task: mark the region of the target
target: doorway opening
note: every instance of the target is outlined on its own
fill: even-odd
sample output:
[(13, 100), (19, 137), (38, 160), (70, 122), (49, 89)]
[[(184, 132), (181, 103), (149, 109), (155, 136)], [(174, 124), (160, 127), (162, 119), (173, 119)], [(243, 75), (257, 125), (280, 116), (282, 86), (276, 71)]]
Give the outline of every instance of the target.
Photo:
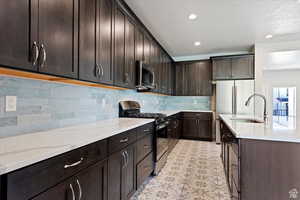
[(273, 107), (272, 111), (273, 123), (273, 128), (278, 128), (293, 129), (295, 128), (296, 116), (296, 87), (275, 87), (277, 88), (273, 88)]

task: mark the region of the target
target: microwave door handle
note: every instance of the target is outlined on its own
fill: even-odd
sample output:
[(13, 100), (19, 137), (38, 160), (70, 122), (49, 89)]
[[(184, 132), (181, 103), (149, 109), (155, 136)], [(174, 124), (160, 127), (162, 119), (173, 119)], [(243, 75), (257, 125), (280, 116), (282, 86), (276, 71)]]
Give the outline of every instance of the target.
[(156, 84), (155, 73), (153, 71), (153, 83), (152, 84), (154, 88), (156, 88)]
[(139, 86), (142, 86), (143, 72), (143, 68), (141, 63), (139, 67), (140, 67), (139, 74), (140, 72), (139, 79)]

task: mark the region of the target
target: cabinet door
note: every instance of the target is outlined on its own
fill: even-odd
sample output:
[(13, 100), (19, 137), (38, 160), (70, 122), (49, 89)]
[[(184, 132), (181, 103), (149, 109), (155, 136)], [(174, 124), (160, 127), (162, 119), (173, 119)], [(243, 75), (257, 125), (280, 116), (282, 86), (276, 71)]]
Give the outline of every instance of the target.
[(144, 44), (143, 33), (140, 29), (136, 27), (135, 30), (135, 59), (138, 61), (142, 61), (144, 57)]
[(78, 28), (77, 19), (77, 1), (71, 0), (39, 0), (39, 21), (38, 34), (40, 46), (40, 60), (39, 71), (50, 74), (76, 78), (78, 69), (77, 58), (77, 40), (78, 33), (77, 26)]
[[(30, 18), (30, 15), (34, 17), (37, 13), (37, 1), (31, 1), (31, 5), (29, 1), (10, 0), (6, 1), (4, 0), (0, 2), (0, 25), (1, 29), (0, 40), (0, 64), (4, 66), (8, 66), (16, 68), (31, 70), (37, 70), (36, 66), (33, 66), (30, 61), (31, 53), (31, 49), (34, 47), (32, 42), (36, 41), (37, 43), (37, 38), (35, 34), (37, 33), (37, 22), (36, 18)], [(32, 35), (29, 34), (32, 33)]]
[(182, 136), (184, 138), (192, 139), (194, 138), (198, 138), (198, 132), (199, 132), (198, 130), (197, 119), (183, 119)]
[(184, 72), (183, 74), (184, 68), (184, 64), (182, 63), (177, 63), (175, 67), (175, 95), (178, 96), (183, 96), (184, 94)]
[(254, 56), (250, 55), (251, 56), (246, 56), (236, 57), (232, 58), (232, 78), (235, 79), (254, 79)]
[(212, 140), (212, 125), (210, 120), (199, 120), (201, 119), (197, 120), (198, 132), (199, 130), (198, 134), (198, 138), (201, 139), (208, 140)]
[(79, 38), (79, 79), (84, 80), (90, 81), (97, 82), (99, 81), (99, 77), (101, 73), (96, 65), (97, 65), (96, 61), (96, 38), (97, 40), (96, 32), (97, 28), (96, 27), (96, 10), (97, 0), (86, 0), (84, 1), (80, 1), (80, 5), (79, 30), (80, 31)]
[(199, 96), (212, 96), (212, 82), (211, 84), (212, 78), (212, 74), (211, 61), (209, 60), (204, 61), (196, 62), (194, 66), (195, 68), (195, 73), (191, 74), (193, 76), (189, 79), (192, 80), (197, 80), (196, 82), (195, 91), (194, 95)]
[(103, 161), (105, 162), (99, 163), (83, 171), (76, 176), (75, 181), (75, 186), (77, 187), (79, 194), (79, 198), (81, 193), (81, 200), (107, 200), (107, 161)]
[(231, 79), (232, 75), (231, 62), (231, 58), (222, 58), (218, 59), (214, 59), (213, 62), (213, 79), (216, 80), (222, 80)]
[(149, 36), (146, 34), (144, 34), (144, 59), (145, 63), (150, 64), (150, 54), (151, 52), (150, 47), (151, 49), (150, 45), (151, 47)]
[(43, 193), (32, 199), (35, 200), (65, 200), (71, 199), (94, 200), (106, 200), (107, 198), (106, 194), (107, 184), (107, 163), (103, 162), (92, 166), (84, 170), (77, 175), (63, 182)]
[(108, 192), (108, 199), (111, 200), (124, 200), (126, 199), (134, 193), (135, 189), (135, 179), (136, 175), (135, 174), (136, 170), (135, 165), (135, 158), (134, 160), (135, 152), (135, 145), (131, 145), (121, 151), (114, 154), (109, 158), (109, 170), (108, 168), (109, 174), (108, 172), (109, 176), (108, 183), (109, 181)]
[(115, 26), (114, 41), (114, 81), (117, 86), (123, 86), (125, 81), (124, 76), (125, 56), (125, 16), (123, 12), (117, 7), (115, 11), (115, 19), (114, 26)]
[(125, 149), (125, 154), (127, 154), (127, 163), (123, 169), (122, 170), (121, 182), (122, 188), (121, 186), (122, 192), (121, 191), (122, 196), (122, 200), (127, 200), (135, 191), (136, 178), (135, 151), (135, 145), (131, 145)]
[(124, 72), (125, 80), (125, 85), (130, 88), (135, 88), (135, 43), (134, 44), (135, 41), (134, 36), (135, 26), (127, 17), (125, 20), (125, 68)]
[(104, 83), (112, 83), (113, 81), (113, 76), (112, 55), (112, 4), (112, 0), (97, 0), (98, 2), (99, 7), (96, 9), (99, 11), (97, 17), (98, 15), (97, 28), (98, 28), (97, 33), (97, 63), (101, 69), (101, 73), (99, 77), (99, 82)]
[(103, 83), (112, 83), (112, 64), (111, 60), (112, 50), (111, 46), (112, 38), (112, 4), (111, 0), (87, 0), (85, 1), (80, 1), (80, 10), (79, 25), (80, 29), (79, 40), (79, 79), (84, 80)]

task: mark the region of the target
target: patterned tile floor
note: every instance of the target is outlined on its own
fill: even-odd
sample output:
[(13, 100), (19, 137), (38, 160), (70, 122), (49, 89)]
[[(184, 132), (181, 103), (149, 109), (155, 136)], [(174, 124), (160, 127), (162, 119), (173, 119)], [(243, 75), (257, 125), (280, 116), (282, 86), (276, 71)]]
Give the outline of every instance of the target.
[(210, 142), (206, 142), (186, 140), (180, 140), (179, 142), (170, 154), (166, 165), (158, 176), (149, 179), (136, 193), (130, 200), (230, 200), (230, 198), (220, 157), (220, 147), (214, 143)]

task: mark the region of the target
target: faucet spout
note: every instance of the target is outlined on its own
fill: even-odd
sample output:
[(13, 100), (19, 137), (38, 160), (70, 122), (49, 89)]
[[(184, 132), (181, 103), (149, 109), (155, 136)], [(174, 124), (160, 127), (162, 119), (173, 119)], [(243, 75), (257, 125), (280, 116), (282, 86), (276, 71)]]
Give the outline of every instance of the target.
[(268, 115), (267, 117), (267, 112), (266, 105), (267, 105), (266, 101), (266, 97), (264, 95), (256, 93), (255, 93), (253, 94), (249, 97), (245, 103), (245, 106), (249, 106), (250, 102), (250, 101), (253, 97), (257, 96), (262, 98), (264, 102), (264, 120), (266, 123), (267, 119)]

